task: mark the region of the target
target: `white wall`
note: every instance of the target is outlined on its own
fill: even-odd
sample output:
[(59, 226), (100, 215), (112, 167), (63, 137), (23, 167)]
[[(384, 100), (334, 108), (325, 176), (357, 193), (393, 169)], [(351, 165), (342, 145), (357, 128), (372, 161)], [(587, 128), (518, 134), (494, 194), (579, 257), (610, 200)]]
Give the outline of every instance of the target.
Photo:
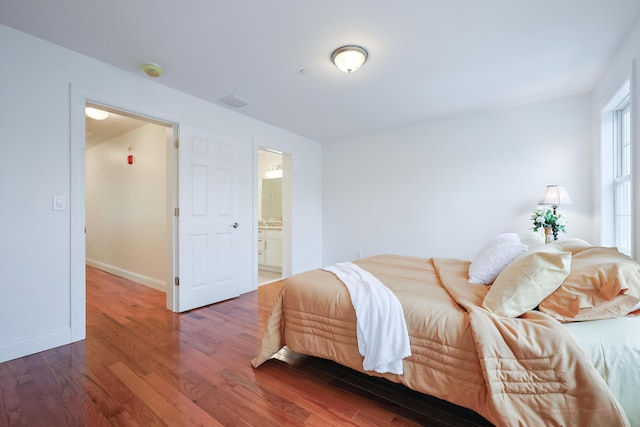
[(532, 105), (470, 115), (338, 141), (323, 146), (323, 260), (325, 264), (355, 258), (358, 249), (363, 256), (388, 253), (425, 257), (451, 257), (470, 259), (487, 240), (498, 233), (511, 232), (526, 233), (532, 227), (529, 218), (548, 184), (565, 184), (574, 204), (559, 208), (569, 218), (568, 234), (589, 240), (593, 238), (590, 124), (590, 96), (582, 95)]
[[(591, 119), (594, 123), (593, 130), (593, 150), (596, 154), (593, 161), (594, 173), (593, 181), (596, 189), (593, 208), (596, 215), (596, 222), (600, 222), (600, 206), (602, 198), (602, 193), (600, 185), (601, 177), (600, 170), (602, 159), (601, 154), (601, 112), (620, 88), (622, 87), (626, 80), (631, 79), (631, 106), (633, 170), (640, 171), (640, 150), (638, 146), (640, 138), (640, 18), (639, 17), (607, 69), (593, 93), (592, 114)], [(635, 242), (634, 255), (636, 259), (640, 259), (640, 222), (638, 212), (640, 212), (640, 173), (635, 173), (633, 177), (634, 198)], [(612, 244), (608, 236), (598, 233), (598, 239), (604, 244)]]
[[(88, 264), (112, 273), (166, 292), (166, 259), (168, 239), (166, 233), (169, 219), (167, 205), (167, 183), (166, 127), (150, 123), (125, 134), (87, 149), (85, 166), (86, 222), (86, 255)], [(130, 166), (127, 162), (127, 155), (133, 155), (135, 161)]]
[[(319, 143), (163, 86), (162, 79), (152, 80), (142, 74), (135, 75), (0, 25), (0, 128), (3, 132), (0, 147), (0, 197), (2, 201), (0, 263), (2, 270), (2, 305), (0, 311), (0, 362), (82, 338), (83, 334), (76, 326), (84, 311), (84, 299), (72, 285), (77, 282), (76, 269), (71, 267), (79, 252), (84, 263), (84, 249), (71, 247), (85, 226), (72, 214), (79, 206), (70, 198), (72, 187), (76, 195), (78, 183), (71, 181), (71, 167), (84, 157), (84, 148), (79, 154), (71, 149), (74, 138), (84, 140), (75, 127), (72, 139), (70, 122), (84, 120), (81, 107), (71, 117), (70, 106), (78, 92), (90, 94), (90, 98), (118, 107), (128, 107), (149, 116), (211, 129), (253, 142), (255, 157), (248, 160), (256, 171), (257, 146), (272, 147), (291, 154), (293, 179), (292, 243), (293, 247), (292, 271), (297, 272), (317, 267), (321, 264), (321, 147)], [(52, 211), (52, 195), (67, 196), (67, 211)], [(242, 284), (242, 292), (256, 288), (257, 275)], [(255, 191), (246, 197), (254, 207), (257, 195)], [(257, 265), (257, 250), (246, 256)], [(253, 223), (257, 229), (256, 210), (252, 208)], [(170, 74), (168, 63), (166, 73)]]

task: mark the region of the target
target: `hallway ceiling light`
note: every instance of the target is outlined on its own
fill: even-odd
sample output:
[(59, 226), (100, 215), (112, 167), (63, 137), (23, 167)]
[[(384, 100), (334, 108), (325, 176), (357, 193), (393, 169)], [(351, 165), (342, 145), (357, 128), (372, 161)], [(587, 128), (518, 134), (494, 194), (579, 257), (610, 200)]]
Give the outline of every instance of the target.
[(357, 70), (367, 61), (368, 55), (367, 50), (362, 47), (354, 45), (348, 45), (337, 48), (332, 54), (331, 57), (332, 62), (343, 72), (350, 73)]
[(86, 116), (95, 120), (104, 120), (108, 118), (109, 117), (109, 113), (105, 111), (101, 110), (91, 107), (87, 107), (86, 106), (85, 111)]

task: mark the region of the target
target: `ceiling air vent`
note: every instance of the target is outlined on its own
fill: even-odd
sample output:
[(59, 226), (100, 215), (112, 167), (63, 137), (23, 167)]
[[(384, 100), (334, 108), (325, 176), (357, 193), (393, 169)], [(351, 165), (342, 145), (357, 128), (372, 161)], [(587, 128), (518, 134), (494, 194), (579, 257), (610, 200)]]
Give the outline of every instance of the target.
[(232, 94), (233, 95), (230, 95), (220, 99), (219, 101), (224, 103), (235, 108), (239, 108), (249, 104), (249, 102)]

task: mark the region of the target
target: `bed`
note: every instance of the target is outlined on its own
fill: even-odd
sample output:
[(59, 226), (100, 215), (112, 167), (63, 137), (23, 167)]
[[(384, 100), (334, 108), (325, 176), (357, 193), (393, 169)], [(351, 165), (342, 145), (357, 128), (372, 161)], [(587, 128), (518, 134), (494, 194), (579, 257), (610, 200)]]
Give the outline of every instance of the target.
[[(537, 425), (554, 426), (620, 426), (629, 425), (629, 420), (616, 395), (624, 395), (626, 390), (612, 390), (580, 344), (587, 346), (586, 338), (594, 335), (584, 329), (563, 325), (558, 318), (567, 313), (553, 313), (553, 303), (547, 313), (524, 304), (522, 312), (497, 315), (503, 307), (486, 308), (487, 294), (501, 282), (513, 283), (513, 266), (522, 260), (540, 249), (525, 245), (525, 250), (502, 266), (499, 276), (507, 275), (505, 280), (492, 279), (492, 287), (470, 283), (470, 262), (463, 260), (382, 255), (361, 259), (353, 263), (375, 276), (396, 295), (402, 305), (410, 339), (411, 355), (402, 361), (403, 374), (380, 373), (363, 369), (363, 358), (358, 349), (356, 333), (356, 316), (346, 287), (334, 274), (323, 270), (314, 270), (294, 276), (286, 280), (267, 323), (260, 353), (251, 363), (256, 368), (268, 360), (285, 345), (294, 352), (328, 359), (355, 370), (403, 384), (412, 389), (473, 410), (497, 426)], [(562, 280), (545, 291), (545, 299), (561, 291), (569, 276), (566, 258), (577, 257), (578, 250), (561, 248), (552, 251), (562, 254), (565, 273)], [(625, 304), (640, 302), (640, 290), (633, 287), (621, 289), (618, 296), (631, 297)], [(511, 303), (529, 292), (519, 288), (507, 298)], [(583, 312), (602, 314), (593, 307), (581, 307), (577, 304), (578, 309), (592, 308)], [(544, 282), (554, 281), (545, 276), (557, 266), (543, 271)], [(618, 386), (625, 388), (623, 376), (617, 376)], [(592, 353), (597, 353), (600, 344), (592, 344)], [(547, 254), (551, 247), (546, 245), (541, 252)], [(603, 359), (602, 366), (611, 364)]]

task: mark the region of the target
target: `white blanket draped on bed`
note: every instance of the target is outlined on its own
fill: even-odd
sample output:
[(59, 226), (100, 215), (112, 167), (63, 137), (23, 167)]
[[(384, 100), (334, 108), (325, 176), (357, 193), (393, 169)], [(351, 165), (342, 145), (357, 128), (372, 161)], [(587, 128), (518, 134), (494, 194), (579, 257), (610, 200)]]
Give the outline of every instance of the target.
[(402, 307), (396, 296), (381, 282), (370, 273), (351, 262), (342, 262), (323, 268), (338, 277), (348, 289), (356, 316), (358, 349), (363, 358), (363, 369), (383, 373), (392, 373), (401, 375), (403, 371), (402, 359), (411, 355), (410, 342)]

